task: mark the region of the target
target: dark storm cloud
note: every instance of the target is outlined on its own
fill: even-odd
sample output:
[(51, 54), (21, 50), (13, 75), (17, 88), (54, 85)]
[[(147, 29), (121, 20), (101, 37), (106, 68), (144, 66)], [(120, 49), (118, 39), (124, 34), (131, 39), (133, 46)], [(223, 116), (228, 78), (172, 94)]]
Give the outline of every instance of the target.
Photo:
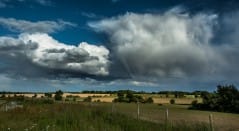
[[(88, 25), (97, 31), (107, 35), (110, 43), (108, 47), (112, 50), (114, 60), (119, 61), (123, 66), (125, 71), (125, 75), (128, 75), (135, 79), (156, 79), (156, 81), (163, 81), (163, 79), (173, 78), (172, 82), (177, 82), (177, 79), (186, 79), (195, 81), (196, 80), (205, 82), (205, 78), (215, 81), (225, 80), (228, 76), (232, 76), (232, 79), (235, 79), (239, 72), (237, 59), (239, 59), (238, 48), (239, 44), (237, 40), (239, 35), (238, 30), (238, 22), (237, 12), (233, 12), (234, 15), (226, 14), (207, 13), (203, 12), (192, 14), (185, 13), (186, 10), (181, 11), (180, 8), (175, 8), (164, 13), (152, 14), (148, 13), (146, 14), (128, 13), (119, 16), (101, 20), (96, 22), (90, 22)], [(220, 31), (228, 34), (221, 35), (216, 31)], [(112, 68), (117, 69), (117, 64), (112, 64)], [(216, 41), (214, 40), (220, 37), (220, 41)]]
[(133, 76), (156, 76), (167, 77), (171, 76), (180, 77), (193, 76), (191, 75), (210, 73), (211, 70), (215, 68), (214, 65), (220, 62), (217, 57), (209, 42), (212, 36), (212, 31), (211, 26), (216, 18), (216, 15), (205, 15), (201, 14), (193, 17), (177, 14), (171, 11), (162, 15), (140, 14), (129, 13), (115, 18), (103, 20), (97, 23), (90, 23), (89, 25), (96, 30), (105, 32), (109, 37), (114, 54), (123, 64), (127, 72)]
[[(19, 51), (32, 50), (36, 49), (38, 46), (38, 44), (36, 43), (32, 43), (30, 42), (26, 44), (21, 40), (13, 39), (15, 38), (5, 37), (0, 37), (0, 51), (3, 52), (18, 51)], [(3, 43), (5, 44), (2, 44)]]
[(225, 62), (224, 69), (221, 69), (228, 78), (234, 77), (238, 77), (237, 74), (239, 73), (239, 69), (237, 68), (239, 65), (239, 60), (238, 62), (239, 56), (239, 51), (238, 53), (239, 47), (239, 43), (238, 39), (239, 35), (239, 23), (238, 25), (239, 19), (239, 11), (237, 10), (233, 11), (227, 12), (221, 15), (221, 19), (218, 22), (215, 32), (215, 36), (213, 40), (214, 44), (218, 44), (217, 48), (216, 49), (222, 56)]

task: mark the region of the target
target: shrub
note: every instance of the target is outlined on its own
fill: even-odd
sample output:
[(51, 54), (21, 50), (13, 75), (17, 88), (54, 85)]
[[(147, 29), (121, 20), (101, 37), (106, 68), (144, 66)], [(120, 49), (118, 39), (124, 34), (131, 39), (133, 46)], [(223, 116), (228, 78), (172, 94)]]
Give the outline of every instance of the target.
[(52, 96), (52, 94), (50, 93), (45, 93), (44, 95), (49, 98), (53, 97)]
[(194, 106), (198, 104), (198, 102), (199, 101), (196, 100), (192, 101), (191, 105), (192, 103), (192, 106)]
[(56, 91), (55, 96), (55, 100), (62, 100), (63, 96), (62, 98), (63, 92), (61, 90), (57, 90), (59, 91)]
[(0, 98), (5, 98), (6, 97), (5, 94), (2, 94)]
[(238, 107), (239, 101), (239, 92), (235, 86), (233, 85), (227, 85), (223, 86), (219, 85), (217, 88), (217, 91), (213, 93), (205, 93), (201, 94), (201, 95), (203, 99), (203, 103), (195, 103), (197, 102), (192, 103), (192, 107), (190, 108), (194, 109), (209, 110), (224, 112), (228, 112), (239, 113), (239, 105)]
[(87, 102), (91, 102), (92, 100), (92, 98), (93, 97), (89, 96), (87, 97), (82, 101)]
[(170, 102), (170, 104), (175, 104), (175, 99), (171, 99)]
[(189, 109), (197, 109), (199, 105), (197, 100), (193, 100), (191, 104), (191, 108), (190, 106)]
[(36, 93), (31, 97), (33, 98), (37, 98), (37, 94)]
[(152, 97), (150, 97), (146, 99), (145, 102), (146, 103), (153, 103), (154, 102)]

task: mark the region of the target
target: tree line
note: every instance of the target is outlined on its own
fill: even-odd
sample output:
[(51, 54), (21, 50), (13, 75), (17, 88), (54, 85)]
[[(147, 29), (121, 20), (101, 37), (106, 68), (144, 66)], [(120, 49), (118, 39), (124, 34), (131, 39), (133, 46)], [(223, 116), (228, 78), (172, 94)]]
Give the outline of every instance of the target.
[(140, 95), (135, 95), (134, 92), (130, 91), (124, 92), (125, 91), (121, 92), (123, 91), (117, 93), (117, 98), (112, 101), (115, 102), (125, 102), (129, 103), (134, 102), (134, 103), (138, 102), (143, 103), (152, 103), (154, 102), (152, 98), (153, 97), (144, 98)]
[(191, 109), (209, 110), (223, 112), (239, 113), (239, 92), (237, 88), (233, 85), (219, 85), (218, 84), (217, 89), (215, 92), (211, 93), (206, 92), (201, 95), (203, 102), (201, 103), (196, 102), (198, 101), (194, 101), (193, 100)]

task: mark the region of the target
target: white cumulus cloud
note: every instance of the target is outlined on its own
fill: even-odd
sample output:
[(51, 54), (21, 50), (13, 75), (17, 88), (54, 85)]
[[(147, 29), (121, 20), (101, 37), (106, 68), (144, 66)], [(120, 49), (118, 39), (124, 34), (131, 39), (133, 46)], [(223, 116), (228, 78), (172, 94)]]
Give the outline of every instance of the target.
[[(64, 72), (72, 72), (76, 74), (81, 74), (81, 73), (85, 74), (96, 75), (109, 75), (108, 67), (109, 69), (109, 61), (108, 59), (109, 51), (103, 46), (92, 45), (85, 42), (78, 44), (78, 46), (69, 45), (59, 42), (47, 34), (39, 33), (32, 34), (21, 34), (19, 38), (5, 37), (0, 37), (0, 48), (2, 56), (0, 56), (0, 59), (7, 58), (6, 63), (8, 63), (17, 59), (25, 59), (30, 61), (27, 63), (33, 63), (26, 66), (36, 66), (34, 70), (38, 70), (38, 67), (51, 70), (60, 70)], [(16, 66), (21, 66), (15, 64), (14, 69), (16, 69), (15, 65)], [(10, 67), (14, 65), (9, 65), (6, 67)], [(56, 74), (59, 72), (55, 72)], [(34, 71), (31, 72), (34, 73)]]

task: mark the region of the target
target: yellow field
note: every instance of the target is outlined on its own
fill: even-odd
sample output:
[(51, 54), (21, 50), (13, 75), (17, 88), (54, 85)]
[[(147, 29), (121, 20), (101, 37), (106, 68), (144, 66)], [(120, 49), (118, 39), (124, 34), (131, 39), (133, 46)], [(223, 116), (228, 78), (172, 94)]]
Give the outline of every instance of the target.
[(84, 98), (89, 96), (100, 97), (107, 97), (111, 95), (109, 94), (92, 94), (78, 93), (65, 93), (64, 92), (63, 97), (70, 96), (70, 95), (73, 96), (83, 97)]
[[(152, 94), (136, 94), (145, 97), (143, 98), (152, 97), (154, 101), (154, 103), (159, 104), (169, 104), (171, 99), (173, 99), (175, 100), (175, 104), (192, 104), (190, 103), (194, 100), (198, 100), (198, 102), (202, 102), (202, 99), (200, 98), (171, 98), (174, 96), (170, 96), (169, 98), (164, 97), (164, 95)], [(76, 96), (81, 98), (85, 98), (89, 96), (93, 97), (92, 98), (92, 101), (98, 101), (98, 100), (102, 102), (111, 102), (116, 98), (117, 98), (116, 94), (101, 94), (79, 93), (64, 93), (63, 96), (65, 99), (68, 96)], [(36, 94), (32, 93), (24, 93), (22, 94), (15, 94), (18, 96), (23, 95), (23, 96), (31, 98), (32, 97)], [(46, 96), (42, 93), (37, 93), (37, 98), (40, 98)], [(14, 94), (6, 94), (6, 96), (14, 97)], [(52, 96), (54, 97), (54, 93)]]
[[(84, 98), (89, 96), (100, 97), (107, 97), (111, 95), (112, 94), (91, 94), (77, 93), (65, 93), (64, 92), (63, 97), (70, 96), (76, 96)], [(19, 93), (21, 94), (16, 94), (16, 96), (19, 96), (32, 97), (36, 94), (34, 93)], [(35, 93), (37, 94), (37, 98), (40, 98), (46, 96), (42, 93)], [(10, 96), (11, 97), (15, 96), (13, 95), (15, 94), (5, 94), (6, 97)], [(53, 98), (55, 94), (52, 94)]]

